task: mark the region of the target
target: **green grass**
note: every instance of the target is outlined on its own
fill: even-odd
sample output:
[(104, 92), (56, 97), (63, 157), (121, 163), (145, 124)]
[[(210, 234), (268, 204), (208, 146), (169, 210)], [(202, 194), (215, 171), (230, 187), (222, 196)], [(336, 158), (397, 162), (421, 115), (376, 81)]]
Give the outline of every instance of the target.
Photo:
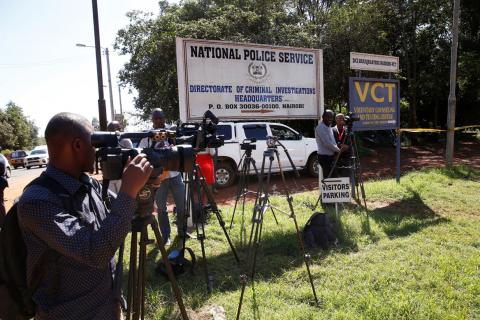
[[(269, 211), (265, 217), (254, 286), (249, 282), (246, 287), (241, 319), (480, 319), (480, 172), (466, 167), (456, 167), (451, 170), (435, 169), (411, 173), (402, 177), (400, 185), (393, 180), (372, 181), (365, 183), (368, 210), (368, 220), (365, 210), (354, 205), (343, 206), (338, 221), (333, 209), (327, 211), (335, 221), (339, 243), (327, 252), (319, 250), (311, 251), (313, 261), (311, 269), (317, 293), (322, 303), (320, 308), (314, 306), (312, 293), (296, 236), (293, 220), (277, 211), (278, 225)], [(216, 219), (212, 216), (206, 230), (207, 239), (205, 243), (209, 271), (214, 277), (214, 291), (210, 296), (206, 292), (202, 261), (198, 264), (194, 275), (184, 274), (179, 279), (184, 301), (193, 319), (212, 319), (206, 316), (209, 306), (221, 306), (226, 309), (227, 319), (235, 319), (241, 288), (239, 277), (243, 266), (237, 266), (226, 240)], [(178, 317), (178, 310), (168, 283), (152, 271), (160, 257), (158, 250), (152, 245), (148, 254), (147, 271), (147, 319), (169, 319)], [(246, 256), (245, 235), (249, 235), (252, 204), (248, 204), (244, 216), (237, 212), (234, 227), (229, 232), (242, 259)], [(293, 194), (295, 212), (301, 228), (313, 212), (304, 204), (316, 202), (317, 192)], [(287, 200), (282, 196), (273, 196), (272, 203), (288, 212)], [(200, 247), (197, 240), (189, 240), (187, 245), (193, 249), (201, 261)], [(223, 207), (222, 213), (225, 220), (229, 222), (233, 207)]]

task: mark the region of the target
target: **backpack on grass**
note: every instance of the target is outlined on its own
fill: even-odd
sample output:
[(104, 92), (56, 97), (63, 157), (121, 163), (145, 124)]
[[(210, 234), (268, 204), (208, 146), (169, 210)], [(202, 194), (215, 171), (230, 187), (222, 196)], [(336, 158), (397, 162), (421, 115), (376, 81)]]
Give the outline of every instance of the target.
[(326, 213), (316, 212), (310, 218), (307, 222), (305, 226), (303, 231), (303, 235), (304, 241), (307, 247), (312, 248), (320, 247), (324, 250), (328, 250), (330, 246), (335, 243), (336, 239), (334, 228), (329, 217)]
[[(16, 202), (8, 212), (5, 218), (4, 223), (0, 230), (0, 319), (5, 320), (14, 320), (29, 319), (35, 316), (35, 305), (32, 296), (39, 284), (43, 276), (46, 263), (57, 259), (58, 253), (52, 249), (46, 250), (33, 270), (31, 283), (27, 283), (27, 268), (26, 263), (27, 255), (27, 251), (18, 220), (18, 207)], [(25, 189), (29, 186), (34, 185), (38, 185), (46, 188), (56, 195), (65, 194), (65, 189), (54, 179), (44, 173), (29, 183)], [(66, 209), (72, 209), (71, 204), (66, 206), (62, 198), (62, 203)]]

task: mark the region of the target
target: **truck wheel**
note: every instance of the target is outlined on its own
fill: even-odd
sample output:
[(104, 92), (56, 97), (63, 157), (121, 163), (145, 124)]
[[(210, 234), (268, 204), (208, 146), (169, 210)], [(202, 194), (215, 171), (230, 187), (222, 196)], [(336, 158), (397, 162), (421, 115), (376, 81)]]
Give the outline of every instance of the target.
[(219, 188), (223, 188), (231, 186), (234, 182), (236, 178), (236, 170), (232, 168), (232, 166), (226, 162), (219, 162), (217, 165), (215, 173), (216, 181)]
[(314, 177), (318, 177), (319, 172), (318, 167), (318, 160), (316, 155), (315, 154), (311, 154), (309, 158), (306, 166), (307, 172), (310, 176)]

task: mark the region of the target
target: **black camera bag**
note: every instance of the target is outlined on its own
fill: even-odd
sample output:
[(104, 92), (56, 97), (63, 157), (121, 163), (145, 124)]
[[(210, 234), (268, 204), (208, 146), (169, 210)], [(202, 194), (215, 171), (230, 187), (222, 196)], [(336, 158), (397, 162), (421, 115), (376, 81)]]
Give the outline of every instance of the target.
[(303, 233), (303, 238), (305, 243), (307, 247), (312, 248), (320, 247), (324, 250), (328, 250), (330, 246), (335, 243), (336, 239), (334, 228), (329, 217), (326, 213), (316, 212), (310, 218), (307, 222), (304, 228)]

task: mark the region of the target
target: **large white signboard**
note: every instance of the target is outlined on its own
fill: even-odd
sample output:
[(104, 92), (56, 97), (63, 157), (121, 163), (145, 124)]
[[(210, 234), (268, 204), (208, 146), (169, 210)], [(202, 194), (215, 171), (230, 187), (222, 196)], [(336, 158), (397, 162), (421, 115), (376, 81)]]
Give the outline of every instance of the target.
[(394, 56), (377, 55), (364, 53), (350, 52), (350, 69), (359, 70), (364, 70), (397, 73), (399, 70), (399, 58)]
[(201, 119), (206, 110), (210, 110), (222, 120), (249, 119), (316, 119), (323, 110), (323, 58), (321, 50), (228, 42), (177, 38), (176, 46), (177, 54), (177, 65), (180, 117), (182, 121), (197, 120)]
[(323, 183), (320, 184), (321, 190), (322, 199), (322, 203), (330, 203), (351, 202), (351, 188), (350, 181), (349, 177), (340, 177), (338, 178), (328, 178), (323, 180)]

